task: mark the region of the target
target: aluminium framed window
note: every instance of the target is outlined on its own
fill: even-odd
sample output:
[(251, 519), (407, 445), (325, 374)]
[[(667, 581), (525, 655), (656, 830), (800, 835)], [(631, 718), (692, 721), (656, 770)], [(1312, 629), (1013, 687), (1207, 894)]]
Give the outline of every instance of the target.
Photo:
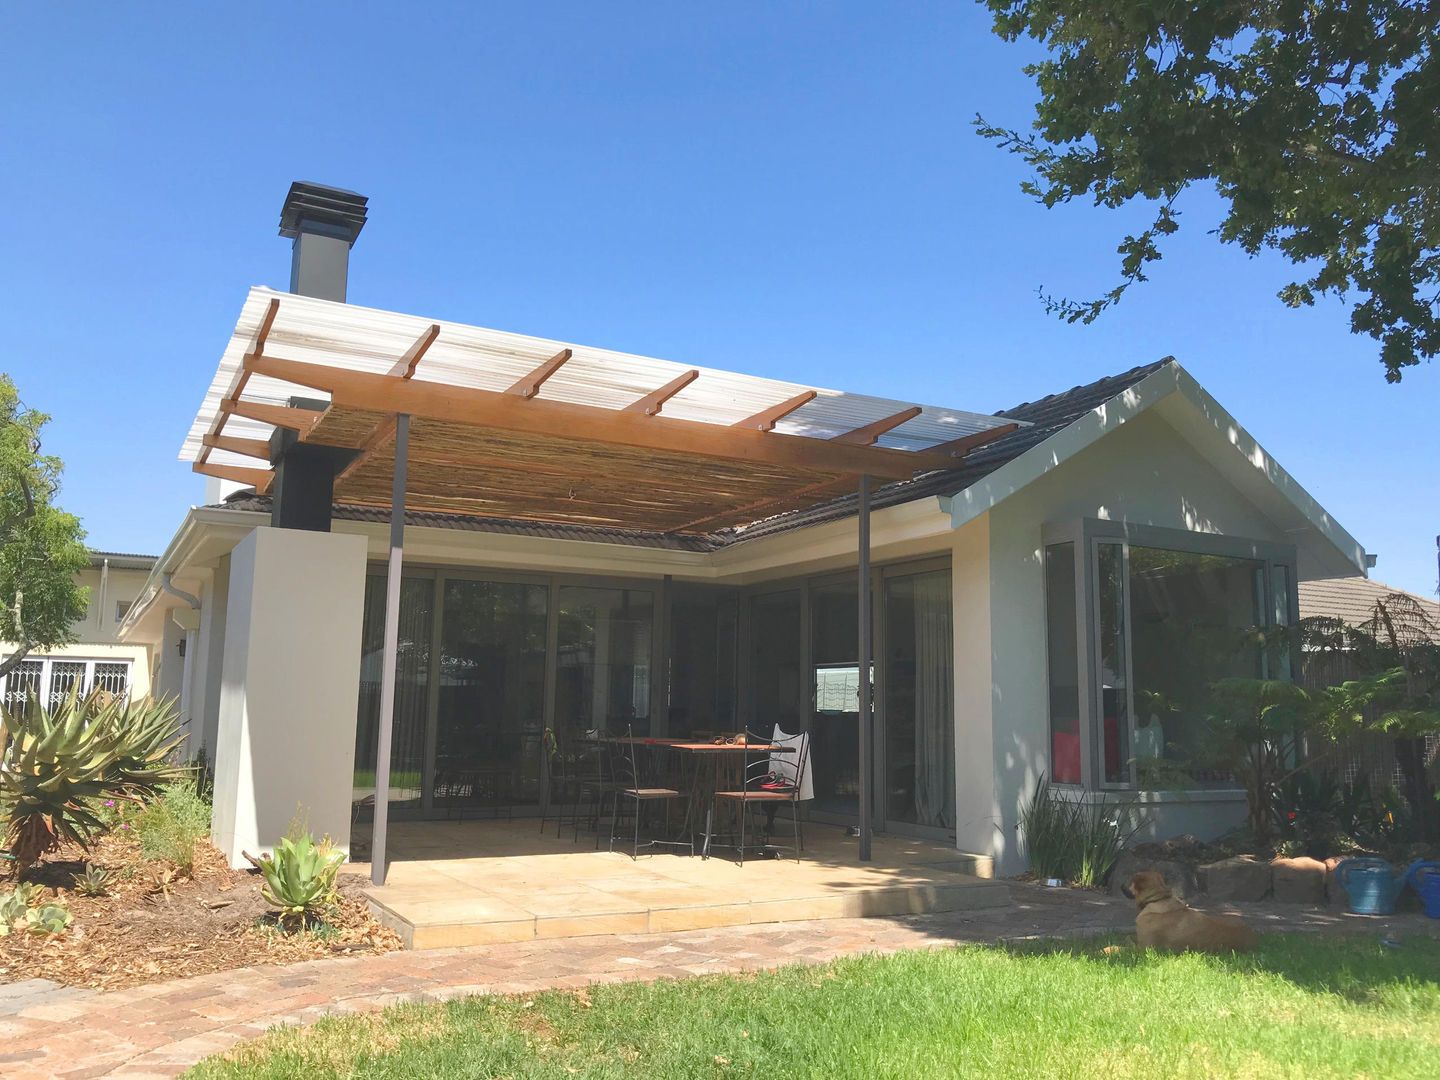
[(98, 690), (104, 690), (118, 697), (127, 696), (131, 683), (131, 661), (72, 658), (68, 657), (31, 657), (25, 659), (0, 682), (0, 699), (7, 708), (22, 705), (29, 691), (34, 691), (49, 709), (61, 704), (68, 694), (76, 690), (83, 696)]
[[(1253, 628), (1289, 624), (1297, 615), (1294, 545), (1120, 522), (1080, 519), (1046, 525), (1042, 531), (1050, 773), (1053, 782), (1095, 789), (1137, 789), (1157, 786), (1197, 749), (1203, 736), (1205, 691), (1212, 681), (1229, 676), (1289, 677), (1288, 661), (1267, 659), (1247, 633)], [(1187, 772), (1197, 789), (1230, 788), (1231, 778), (1191, 769)]]

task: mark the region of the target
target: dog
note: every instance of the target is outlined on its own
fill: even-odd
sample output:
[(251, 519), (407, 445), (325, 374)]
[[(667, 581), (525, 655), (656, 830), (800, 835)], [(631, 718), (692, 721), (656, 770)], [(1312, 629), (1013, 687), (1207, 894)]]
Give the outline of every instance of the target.
[(1136, 942), (1141, 947), (1178, 951), (1228, 952), (1249, 949), (1256, 944), (1256, 935), (1241, 919), (1231, 916), (1212, 916), (1191, 909), (1175, 895), (1160, 873), (1153, 871), (1143, 871), (1132, 876), (1123, 888), (1125, 895), (1135, 901), (1138, 911), (1136, 922)]

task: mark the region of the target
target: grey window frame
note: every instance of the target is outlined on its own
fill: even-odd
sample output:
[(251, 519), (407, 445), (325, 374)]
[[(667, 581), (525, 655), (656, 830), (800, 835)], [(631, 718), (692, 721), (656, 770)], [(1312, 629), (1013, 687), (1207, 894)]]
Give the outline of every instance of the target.
[[(1098, 765), (1103, 760), (1102, 733), (1098, 718), (1102, 714), (1099, 672), (1099, 546), (1104, 543), (1121, 545), (1124, 572), (1121, 576), (1123, 621), (1126, 650), (1126, 717), (1134, 717), (1134, 696), (1129, 563), (1131, 546), (1254, 560), (1264, 565), (1262, 608), (1269, 626), (1277, 617), (1275, 567), (1287, 568), (1286, 599), (1290, 624), (1298, 619), (1297, 547), (1293, 544), (1120, 521), (1080, 518), (1041, 525), (1041, 561), (1050, 546), (1071, 542), (1076, 562), (1076, 634), (1080, 683), (1081, 783), (1056, 785), (1069, 790), (1138, 792), (1132, 763), (1127, 782), (1107, 782)], [(1049, 695), (1046, 699), (1046, 760), (1048, 768), (1053, 750)], [(1048, 657), (1048, 628), (1041, 621), (1045, 652)], [(1215, 789), (1194, 789), (1194, 793), (1214, 797)]]

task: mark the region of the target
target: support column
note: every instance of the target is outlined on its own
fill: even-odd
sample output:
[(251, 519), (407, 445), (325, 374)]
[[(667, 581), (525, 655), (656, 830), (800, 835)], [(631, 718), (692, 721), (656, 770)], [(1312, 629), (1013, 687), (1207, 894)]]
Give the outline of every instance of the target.
[(385, 884), (390, 769), (394, 720), (399, 615), (403, 560), (404, 522), (408, 458), (409, 414), (398, 414), (396, 420), (386, 600), (383, 639), (381, 695), (379, 708), (371, 862), (371, 880), (376, 886)]
[(246, 866), (242, 853), (271, 851), (298, 810), (317, 839), (327, 834), (341, 851), (349, 850), (367, 541), (360, 535), (259, 527), (232, 550), (224, 638), (223, 673), (214, 757), (215, 783), (212, 837), (234, 867)]
[(870, 861), (872, 844), (873, 740), (874, 697), (871, 676), (873, 647), (871, 607), (870, 562), (870, 476), (862, 475), (859, 482), (858, 499), (858, 634), (859, 650), (858, 669), (859, 721), (859, 858), (863, 861)]

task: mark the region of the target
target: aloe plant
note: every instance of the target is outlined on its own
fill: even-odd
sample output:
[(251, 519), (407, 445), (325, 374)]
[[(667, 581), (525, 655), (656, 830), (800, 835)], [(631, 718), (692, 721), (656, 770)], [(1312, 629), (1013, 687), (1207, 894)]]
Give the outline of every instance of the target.
[(155, 796), (161, 785), (180, 779), (187, 771), (169, 760), (183, 738), (173, 703), (146, 698), (133, 701), (82, 698), (74, 691), (52, 709), (46, 709), (32, 691), (17, 709), (0, 708), (0, 813), (5, 817), (5, 837), (20, 874), (64, 841), (73, 841), (83, 848), (106, 827), (96, 812), (105, 799), (143, 800)]
[(339, 867), (344, 860), (344, 854), (331, 849), (328, 843), (317, 844), (311, 834), (307, 833), (296, 839), (282, 838), (276, 846), (273, 856), (265, 855), (256, 861), (265, 880), (262, 893), (266, 900), (280, 908), (282, 922), (305, 926), (307, 919), (318, 919), (334, 902), (335, 882)]
[(77, 892), (89, 897), (100, 897), (106, 895), (111, 875), (109, 869), (87, 861), (84, 871), (73, 875), (74, 888)]

